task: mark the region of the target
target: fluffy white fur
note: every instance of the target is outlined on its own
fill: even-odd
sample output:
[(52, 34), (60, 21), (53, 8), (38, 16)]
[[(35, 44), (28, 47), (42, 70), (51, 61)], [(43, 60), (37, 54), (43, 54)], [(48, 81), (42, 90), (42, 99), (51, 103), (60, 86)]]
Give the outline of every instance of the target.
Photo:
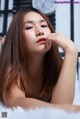
[[(55, 109), (47, 108), (48, 109), (43, 108), (41, 109), (37, 108), (33, 110), (32, 109), (26, 110), (21, 109), (23, 108), (18, 107), (13, 109), (6, 108), (2, 108), (0, 112), (0, 119), (80, 119), (80, 112), (74, 112), (76, 113), (71, 112), (67, 112), (59, 109)], [(1, 112), (7, 112), (7, 118), (2, 118)]]

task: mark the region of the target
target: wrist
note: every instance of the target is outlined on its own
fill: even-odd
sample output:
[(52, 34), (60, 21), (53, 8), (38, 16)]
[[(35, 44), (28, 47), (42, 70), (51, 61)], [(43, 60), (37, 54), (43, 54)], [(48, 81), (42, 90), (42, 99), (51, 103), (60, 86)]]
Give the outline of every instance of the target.
[(74, 45), (72, 46), (67, 47), (64, 51), (65, 54), (69, 54), (73, 55), (78, 56), (78, 50), (76, 46)]

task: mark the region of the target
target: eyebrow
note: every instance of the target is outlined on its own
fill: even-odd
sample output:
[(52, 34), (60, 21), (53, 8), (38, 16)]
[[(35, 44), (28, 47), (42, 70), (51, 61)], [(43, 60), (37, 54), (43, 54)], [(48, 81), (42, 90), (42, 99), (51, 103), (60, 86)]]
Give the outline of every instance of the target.
[[(31, 20), (30, 21), (26, 21), (22, 24), (30, 23), (34, 23), (35, 22)], [(41, 20), (38, 22), (42, 23), (43, 22), (47, 22), (45, 20)]]

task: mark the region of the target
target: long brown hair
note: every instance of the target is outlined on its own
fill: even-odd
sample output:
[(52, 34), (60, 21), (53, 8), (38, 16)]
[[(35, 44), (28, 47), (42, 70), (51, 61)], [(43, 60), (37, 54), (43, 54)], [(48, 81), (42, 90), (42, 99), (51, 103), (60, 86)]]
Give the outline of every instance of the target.
[[(0, 59), (0, 100), (4, 101), (3, 100), (3, 93), (5, 90), (9, 93), (11, 88), (14, 83), (18, 84), (18, 82), (17, 80), (19, 75), (20, 79), (20, 88), (25, 91), (25, 95), (27, 92), (26, 85), (25, 85), (27, 82), (26, 76), (27, 68), (27, 57), (25, 55), (25, 50), (23, 37), (22, 30), (22, 23), (24, 15), (31, 11), (34, 11), (38, 13), (47, 21), (48, 25), (51, 30), (51, 32), (55, 32), (49, 19), (49, 18), (40, 11), (33, 8), (29, 8), (31, 9), (23, 9), (19, 11), (18, 12), (14, 17), (11, 23), (8, 31), (6, 35), (6, 39), (4, 44), (2, 48)], [(46, 96), (48, 95), (48, 98), (50, 94), (51, 96), (52, 90), (55, 86), (58, 80), (58, 79), (61, 69), (63, 61), (61, 56), (56, 45), (53, 45), (50, 50), (45, 54), (45, 60), (44, 67), (42, 72), (43, 78), (43, 83), (40, 96), (38, 97), (46, 101), (46, 100), (48, 100), (43, 98), (47, 98)]]

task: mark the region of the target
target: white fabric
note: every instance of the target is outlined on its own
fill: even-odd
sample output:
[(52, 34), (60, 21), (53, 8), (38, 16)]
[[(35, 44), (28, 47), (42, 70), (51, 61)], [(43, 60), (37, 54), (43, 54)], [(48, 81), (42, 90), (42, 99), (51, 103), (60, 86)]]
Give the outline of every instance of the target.
[[(26, 110), (21, 109), (23, 108), (18, 107), (14, 109), (4, 108), (3, 107), (0, 111), (0, 119), (80, 119), (80, 112), (68, 112), (58, 109), (43, 109), (45, 108), (41, 109), (37, 108), (33, 110), (32, 109)], [(6, 118), (2, 117), (1, 113), (2, 115), (2, 111), (3, 113), (7, 112), (7, 117)]]

